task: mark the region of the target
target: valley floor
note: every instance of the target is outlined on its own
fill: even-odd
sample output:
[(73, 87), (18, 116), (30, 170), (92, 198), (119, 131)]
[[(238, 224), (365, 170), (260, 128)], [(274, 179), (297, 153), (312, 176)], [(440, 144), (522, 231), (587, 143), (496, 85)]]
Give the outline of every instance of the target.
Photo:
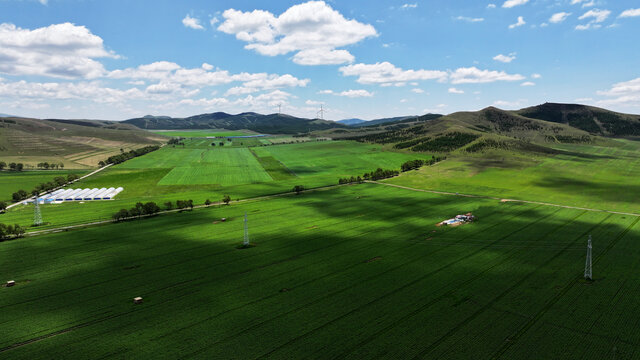
[[(0, 357), (9, 359), (68, 358), (382, 358), (515, 359), (534, 358), (592, 359), (640, 357), (639, 320), (634, 315), (640, 288), (628, 277), (640, 268), (640, 228), (636, 217), (414, 192), (375, 184), (362, 184), (243, 204), (195, 210), (191, 212), (4, 243), (0, 259), (0, 274), (17, 281), (17, 286), (1, 289)], [(588, 234), (594, 238), (594, 283), (581, 280)], [(468, 211), (477, 216), (477, 222), (454, 228), (436, 227), (437, 222)], [(255, 248), (237, 249), (243, 238), (243, 213), (249, 216), (249, 232)], [(133, 305), (132, 298), (141, 295), (144, 304)]]

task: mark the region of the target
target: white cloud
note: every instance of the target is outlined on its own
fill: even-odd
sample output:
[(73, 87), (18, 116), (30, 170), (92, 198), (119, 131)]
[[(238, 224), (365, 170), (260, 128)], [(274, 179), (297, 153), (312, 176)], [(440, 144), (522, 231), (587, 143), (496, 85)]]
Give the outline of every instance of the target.
[(537, 85), (533, 82), (529, 81), (525, 82), (524, 82), (520, 85), (524, 87), (534, 86)]
[(510, 63), (514, 60), (516, 59), (515, 53), (509, 53), (511, 54), (507, 55), (500, 54), (493, 57), (493, 60), (505, 63)]
[(634, 107), (640, 107), (640, 77), (632, 80), (614, 84), (609, 90), (596, 92), (598, 95), (610, 97), (609, 99), (598, 101), (598, 104), (607, 106), (612, 105), (624, 105)]
[(362, 97), (372, 97), (374, 93), (369, 92), (366, 90), (360, 89), (362, 90), (351, 90), (343, 91), (337, 95), (341, 96), (353, 98)]
[(604, 22), (608, 18), (612, 11), (606, 10), (593, 9), (588, 11), (584, 14), (579, 17), (580, 20), (592, 19), (586, 24), (577, 25), (575, 29), (578, 30), (585, 30), (593, 28), (596, 29), (601, 27), (600, 23)]
[(448, 93), (457, 94), (464, 94), (464, 91), (453, 87), (452, 87), (448, 89)]
[(183, 25), (186, 27), (199, 30), (204, 30), (204, 28), (200, 23), (199, 19), (191, 17), (191, 16), (187, 14), (182, 20)]
[(527, 101), (526, 99), (519, 99), (515, 101), (508, 101), (500, 100), (496, 101), (491, 105), (498, 107), (520, 107), (528, 102)]
[(587, 2), (587, 0), (572, 0), (571, 3), (572, 5), (581, 4), (583, 8), (587, 7), (591, 7), (595, 5), (595, 1), (593, 0)]
[(504, 8), (511, 8), (517, 6), (523, 5), (527, 3), (528, 3), (529, 0), (508, 0), (504, 2), (502, 6)]
[(61, 82), (63, 83), (51, 82), (44, 83), (38, 82), (28, 82), (24, 80), (13, 82), (6, 82), (0, 79), (0, 96), (9, 98), (14, 97), (20, 99), (61, 100), (80, 99), (103, 103), (119, 103), (131, 99), (142, 99), (148, 96), (138, 88), (132, 88), (125, 90), (110, 88), (102, 86), (101, 83), (96, 81), (75, 83), (71, 82)]
[(447, 73), (443, 71), (426, 70), (422, 69), (418, 70), (404, 70), (395, 66), (388, 62), (381, 62), (383, 63), (367, 64), (360, 63), (341, 67), (339, 70), (344, 76), (358, 76), (357, 82), (364, 84), (397, 85), (405, 84), (407, 81), (426, 80), (438, 80), (442, 81), (446, 80)]
[(212, 17), (209, 21), (210, 25), (213, 26), (219, 22), (219, 20), (216, 16)]
[(571, 14), (571, 13), (564, 12), (560, 12), (552, 15), (549, 20), (550, 23), (554, 23), (555, 24), (560, 23), (567, 19)]
[(48, 4), (48, 0), (38, 0), (42, 5), (46, 5)]
[(296, 63), (300, 65), (337, 65), (347, 63), (352, 63), (356, 58), (346, 50), (336, 50), (317, 48), (315, 49), (309, 49), (300, 51), (294, 55), (293, 60)]
[(9, 23), (2, 23), (0, 27), (0, 73), (12, 75), (36, 75), (63, 78), (96, 78), (102, 76), (105, 72), (103, 65), (94, 59), (107, 57), (118, 58), (115, 54), (106, 50), (100, 37), (93, 34), (85, 26), (79, 26), (69, 23), (56, 24), (32, 30), (19, 28)]
[(338, 96), (348, 97), (352, 98), (363, 97), (372, 97), (374, 94), (366, 90), (362, 89), (358, 90), (354, 90), (350, 89), (345, 91), (340, 92), (336, 92), (332, 90), (322, 90), (317, 93), (320, 94), (326, 94)]
[(410, 3), (406, 3), (401, 6), (402, 9), (417, 8), (418, 4), (416, 3), (408, 4)]
[(419, 88), (415, 88), (411, 90), (411, 91), (415, 93), (420, 94), (424, 93), (424, 90)]
[(487, 8), (492, 9), (496, 8), (496, 5), (492, 3), (491, 3), (487, 5)]
[(499, 81), (519, 81), (525, 79), (525, 77), (519, 74), (509, 74), (503, 71), (499, 71), (481, 70), (475, 67), (470, 67), (468, 68), (459, 68), (450, 74), (450, 82), (453, 84), (478, 83), (487, 83)]
[[(346, 50), (336, 49), (357, 43), (369, 37), (373, 37), (378, 35), (375, 29), (372, 25), (361, 23), (355, 20), (348, 20), (341, 14), (322, 1), (310, 1), (293, 6), (277, 17), (270, 12), (262, 10), (255, 10), (251, 12), (244, 12), (233, 9), (225, 10), (222, 16), (226, 20), (218, 27), (219, 31), (235, 35), (237, 39), (247, 42), (246, 49), (253, 50), (262, 55), (273, 56), (296, 52), (292, 61), (304, 65), (339, 64), (353, 61), (353, 56)], [(313, 58), (321, 55), (319, 59)]]
[(325, 102), (312, 100), (306, 100), (305, 103), (306, 105), (313, 106), (324, 104), (325, 104)]
[(622, 12), (619, 16), (621, 18), (633, 17), (637, 17), (640, 16), (640, 8), (636, 9), (629, 9)]
[(472, 23), (479, 22), (481, 22), (485, 20), (484, 18), (474, 18), (463, 16), (459, 16), (453, 19), (457, 20), (464, 21)]
[(516, 23), (509, 25), (509, 29), (511, 29), (525, 25), (526, 23), (524, 20), (523, 16), (519, 16)]

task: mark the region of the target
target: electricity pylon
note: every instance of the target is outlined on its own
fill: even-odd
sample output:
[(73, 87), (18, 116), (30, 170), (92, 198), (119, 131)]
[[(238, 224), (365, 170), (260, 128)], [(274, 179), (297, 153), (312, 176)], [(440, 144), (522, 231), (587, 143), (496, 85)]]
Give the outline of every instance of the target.
[(39, 226), (43, 224), (42, 216), (41, 213), (39, 205), (39, 199), (37, 195), (35, 198), (34, 221), (33, 224), (35, 226)]
[(587, 280), (592, 280), (592, 238), (590, 234), (589, 236), (587, 248), (587, 253), (585, 266), (584, 277)]
[(247, 213), (245, 211), (244, 224), (244, 238), (243, 245), (246, 246), (244, 247), (249, 246), (249, 242), (248, 227)]

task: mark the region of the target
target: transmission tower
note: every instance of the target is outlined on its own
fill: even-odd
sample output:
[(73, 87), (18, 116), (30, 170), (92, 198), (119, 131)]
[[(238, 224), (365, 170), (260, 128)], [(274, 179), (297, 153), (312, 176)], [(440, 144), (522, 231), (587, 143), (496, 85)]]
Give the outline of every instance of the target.
[(244, 238), (243, 245), (245, 246), (249, 246), (249, 242), (248, 225), (247, 214), (245, 211), (244, 222)]
[(41, 213), (39, 205), (39, 199), (37, 195), (35, 198), (34, 218), (33, 225), (35, 226), (39, 226), (43, 224), (42, 216)]
[(278, 111), (279, 116), (281, 113), (281, 106), (283, 105), (279, 104), (278, 107), (279, 110)]
[(590, 234), (589, 236), (587, 248), (587, 253), (585, 266), (584, 277), (587, 280), (592, 280), (592, 238)]
[(320, 109), (317, 113), (318, 118), (322, 120), (324, 120), (324, 116), (325, 110), (324, 111), (323, 106), (321, 103), (321, 107)]

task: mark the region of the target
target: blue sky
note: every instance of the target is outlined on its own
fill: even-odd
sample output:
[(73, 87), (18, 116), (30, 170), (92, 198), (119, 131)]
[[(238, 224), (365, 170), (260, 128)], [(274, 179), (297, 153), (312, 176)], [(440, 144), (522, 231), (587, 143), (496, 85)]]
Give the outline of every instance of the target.
[(302, 117), (315, 117), (322, 103), (328, 119), (359, 118), (369, 119), (431, 112), (444, 113), (479, 109), (492, 105), (509, 110), (547, 102), (578, 102), (625, 112), (640, 113), (640, 48), (637, 44), (640, 33), (640, 2), (628, 0), (616, 0), (386, 1), (242, 1), (0, 0), (0, 113), (47, 118), (86, 118), (119, 120), (148, 114), (186, 116), (213, 111), (274, 113), (280, 105), (283, 112)]

